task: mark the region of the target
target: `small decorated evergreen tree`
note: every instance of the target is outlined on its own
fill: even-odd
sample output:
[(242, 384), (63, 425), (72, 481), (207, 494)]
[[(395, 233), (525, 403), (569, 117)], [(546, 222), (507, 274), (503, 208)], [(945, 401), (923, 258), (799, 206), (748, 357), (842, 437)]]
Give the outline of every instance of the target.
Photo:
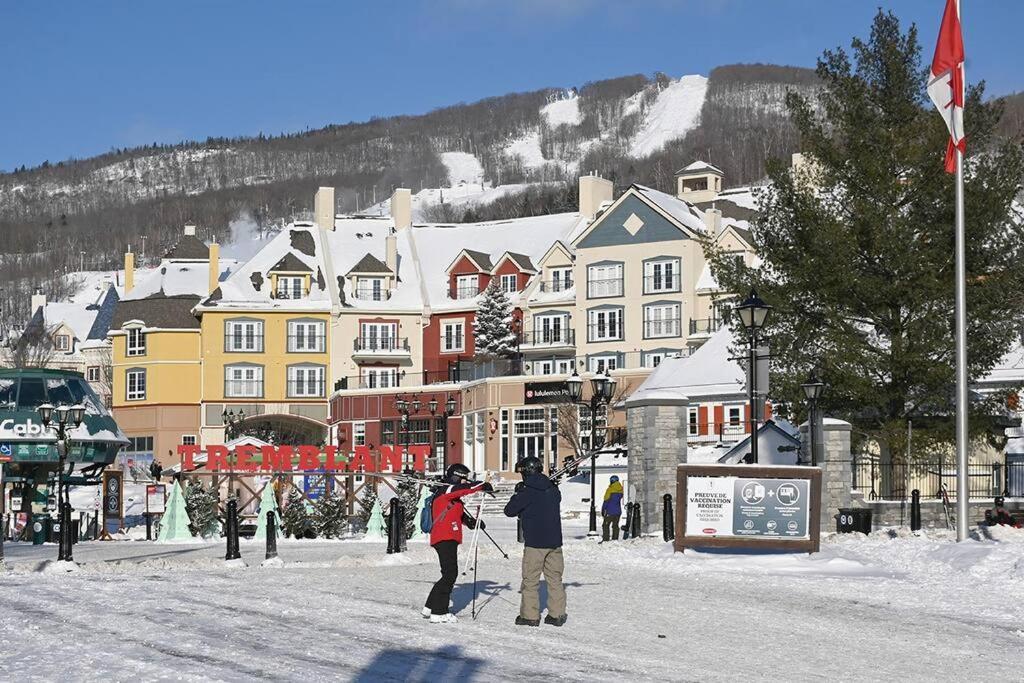
[(157, 541), (174, 541), (187, 540), (193, 537), (190, 527), (186, 501), (181, 491), (180, 484), (176, 482), (171, 485), (171, 493), (165, 511), (160, 520), (160, 526)]
[(266, 516), (268, 511), (273, 511), (275, 514), (275, 523), (276, 537), (280, 539), (282, 531), (282, 521), (279, 508), (277, 504), (275, 491), (270, 481), (262, 490), (259, 508), (257, 515), (257, 528), (254, 537), (256, 541), (265, 541), (267, 532), (267, 521)]
[(325, 491), (315, 503), (313, 513), (313, 524), (318, 536), (322, 538), (336, 538), (341, 536), (346, 526), (346, 518), (344, 506), (344, 500), (330, 491)]
[(304, 538), (308, 532), (312, 530), (312, 523), (306, 503), (301, 494), (296, 488), (292, 487), (289, 493), (286, 506), (283, 513), (281, 525), (284, 533), (294, 538)]
[(363, 488), (359, 501), (360, 505), (358, 515), (365, 528), (367, 526), (372, 515), (376, 504), (378, 500), (378, 496), (376, 488), (371, 483), (366, 483)]
[(191, 521), (192, 532), (196, 535), (206, 538), (216, 535), (220, 530), (220, 523), (217, 517), (219, 497), (212, 485), (210, 489), (205, 489), (199, 479), (193, 479), (189, 483), (184, 495), (188, 516)]
[(494, 358), (511, 358), (515, 355), (516, 339), (512, 326), (512, 305), (498, 283), (498, 279), (494, 277), (486, 289), (477, 309), (474, 324), (475, 346), (477, 355)]
[(379, 499), (375, 495), (370, 514), (366, 526), (365, 540), (382, 540), (387, 538), (384, 517)]

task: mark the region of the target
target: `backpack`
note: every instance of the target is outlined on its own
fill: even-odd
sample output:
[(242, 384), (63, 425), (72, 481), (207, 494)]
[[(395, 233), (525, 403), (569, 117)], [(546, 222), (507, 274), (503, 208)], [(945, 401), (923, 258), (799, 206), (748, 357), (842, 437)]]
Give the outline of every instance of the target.
[(433, 504), (436, 498), (443, 491), (439, 491), (427, 497), (424, 508), (421, 512), (419, 521), (420, 531), (425, 534), (430, 534), (434, 522), (433, 513)]

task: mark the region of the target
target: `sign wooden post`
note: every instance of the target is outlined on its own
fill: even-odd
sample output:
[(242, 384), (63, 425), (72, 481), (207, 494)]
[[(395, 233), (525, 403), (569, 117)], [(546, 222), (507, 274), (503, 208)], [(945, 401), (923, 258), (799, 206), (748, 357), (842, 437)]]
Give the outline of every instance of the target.
[(814, 467), (796, 467), (741, 465), (696, 465), (680, 464), (677, 470), (677, 497), (675, 550), (682, 552), (687, 548), (702, 547), (789, 550), (796, 552), (818, 552), (820, 539), (820, 502), (821, 469)]
[(104, 520), (102, 538), (104, 540), (110, 540), (112, 534), (120, 531), (123, 525), (123, 472), (119, 471), (106, 470), (103, 474), (102, 490), (103, 502), (103, 516)]

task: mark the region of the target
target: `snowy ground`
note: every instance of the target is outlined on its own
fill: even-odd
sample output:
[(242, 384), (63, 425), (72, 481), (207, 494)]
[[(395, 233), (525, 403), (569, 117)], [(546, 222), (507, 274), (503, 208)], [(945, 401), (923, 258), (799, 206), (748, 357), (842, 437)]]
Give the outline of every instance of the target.
[(417, 613), (437, 572), (433, 552), (423, 543), (411, 543), (409, 553), (388, 557), (381, 543), (285, 541), (279, 546), (284, 568), (260, 568), (263, 544), (243, 541), (244, 569), (223, 566), (223, 544), (162, 545), (144, 542), (82, 543), (74, 550), (81, 570), (59, 575), (42, 568), (56, 554), (53, 546), (6, 545), (10, 572), (0, 577), (0, 637), (5, 642), (0, 668), (30, 679), (327, 680), (724, 680), (728, 679), (861, 680), (907, 679), (992, 680), (1018, 679), (1024, 660), (1024, 532), (1004, 531), (998, 540), (976, 540), (958, 545), (947, 538), (836, 537), (827, 539), (818, 555), (673, 554), (658, 538), (599, 545), (582, 538), (582, 526), (567, 527), (566, 566), (570, 621), (562, 629), (516, 627), (519, 552), (512, 527), (495, 519), (496, 537), (512, 551), (507, 561), (490, 545), (481, 545), (477, 620), (470, 619), (472, 584), (466, 579), (455, 588), (454, 607), (462, 619), (456, 626), (428, 625)]

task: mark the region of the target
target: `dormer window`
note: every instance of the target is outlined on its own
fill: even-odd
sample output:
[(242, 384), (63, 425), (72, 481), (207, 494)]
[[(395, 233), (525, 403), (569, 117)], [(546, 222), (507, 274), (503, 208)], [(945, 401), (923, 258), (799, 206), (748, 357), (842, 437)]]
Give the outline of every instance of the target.
[(514, 274), (501, 275), (501, 288), (504, 293), (509, 294), (516, 293), (518, 290), (518, 277)]
[(56, 350), (66, 352), (70, 350), (70, 336), (65, 334), (55, 335), (54, 341)]
[(278, 276), (275, 294), (277, 299), (299, 299), (303, 298), (304, 291), (304, 282), (305, 278), (302, 276)]
[(479, 292), (479, 278), (477, 274), (471, 275), (461, 275), (456, 277), (456, 289), (454, 298), (459, 299), (474, 298)]
[(381, 301), (385, 299), (385, 285), (384, 278), (380, 277), (358, 277), (355, 294), (356, 299), (375, 301)]
[(573, 286), (572, 277), (572, 267), (566, 267), (564, 268), (555, 268), (551, 269), (550, 291), (557, 292), (564, 291), (569, 289)]

